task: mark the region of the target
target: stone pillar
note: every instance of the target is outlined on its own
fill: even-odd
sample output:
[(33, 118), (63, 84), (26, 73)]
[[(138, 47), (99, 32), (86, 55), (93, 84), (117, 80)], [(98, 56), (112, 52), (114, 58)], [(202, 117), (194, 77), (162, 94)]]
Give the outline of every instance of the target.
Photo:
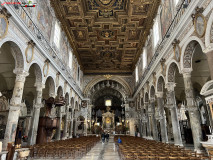
[(208, 49), (204, 50), (204, 53), (206, 53), (208, 63), (209, 67), (210, 74), (211, 76), (212, 81), (213, 79), (213, 64), (212, 66), (213, 58), (213, 48), (206, 48)]
[(70, 107), (66, 106), (66, 111), (65, 109), (66, 112), (64, 126), (63, 135), (62, 139), (65, 140), (63, 139), (67, 139), (68, 135), (67, 134), (68, 120), (68, 115), (69, 111), (68, 113), (69, 108)]
[(166, 116), (164, 114), (164, 106), (163, 93), (158, 93), (156, 94), (157, 98), (157, 102), (159, 110), (160, 118), (160, 120), (161, 134), (162, 142), (166, 143), (164, 142), (168, 143), (168, 138), (166, 124)]
[(155, 101), (153, 97), (150, 101), (150, 106), (151, 112), (150, 110), (149, 114), (151, 117), (152, 123), (151, 121), (152, 125), (153, 137), (153, 139), (157, 141), (158, 139), (157, 127), (157, 123), (155, 117)]
[(22, 70), (16, 69), (14, 71), (15, 75), (16, 73), (16, 78), (14, 88), (12, 97), (10, 102), (9, 109), (8, 119), (5, 132), (5, 135), (3, 143), (3, 150), (6, 150), (8, 142), (15, 142), (16, 132), (18, 122), (19, 118), (21, 104), (22, 100), (24, 85), (26, 78), (29, 74), (28, 72)]
[(76, 136), (77, 134), (76, 135), (77, 127), (77, 119), (75, 118), (73, 118), (73, 124), (74, 122), (73, 127), (73, 135)]
[(74, 109), (72, 109), (71, 118), (70, 129), (70, 133), (69, 138), (74, 138), (72, 137), (73, 127), (73, 121)]
[(37, 93), (33, 110), (33, 118), (31, 122), (31, 127), (30, 132), (28, 138), (28, 145), (34, 145), (36, 142), (37, 133), (39, 120), (40, 110), (40, 109), (42, 106), (42, 91), (45, 86), (42, 84), (35, 84)]
[(195, 103), (195, 101), (193, 89), (191, 79), (191, 73), (184, 73), (183, 75), (184, 79), (185, 91), (187, 103), (187, 109), (189, 113), (190, 123), (192, 131), (194, 146), (195, 151), (200, 151), (202, 150), (202, 146), (200, 142), (201, 140), (202, 135), (200, 119), (200, 115), (198, 109), (198, 108)]
[(142, 129), (142, 136), (143, 138), (147, 137), (146, 132), (146, 122), (141, 123), (143, 124)]
[(148, 109), (148, 102), (145, 102), (146, 113), (147, 121), (146, 125), (147, 129), (147, 137), (151, 137), (151, 128), (149, 120)]
[(56, 140), (60, 140), (61, 138), (61, 125), (62, 119), (62, 115), (61, 111), (62, 113), (61, 108), (62, 107), (58, 108), (59, 112), (58, 114), (59, 118), (59, 126), (56, 131)]
[(181, 135), (179, 122), (177, 114), (177, 109), (175, 95), (174, 88), (176, 85), (176, 84), (172, 82), (168, 82), (166, 85), (167, 91), (167, 106), (171, 113), (172, 126), (173, 130), (174, 141), (175, 145), (178, 145), (183, 146), (182, 139)]

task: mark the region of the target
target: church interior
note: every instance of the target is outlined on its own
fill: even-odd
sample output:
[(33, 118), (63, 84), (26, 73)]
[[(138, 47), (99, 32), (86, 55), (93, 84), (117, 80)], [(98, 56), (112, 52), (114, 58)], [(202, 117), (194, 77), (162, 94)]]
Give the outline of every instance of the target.
[(0, 141), (0, 160), (44, 160), (107, 160), (111, 159), (116, 160), (209, 160), (213, 159), (213, 0), (44, 0), (0, 0)]

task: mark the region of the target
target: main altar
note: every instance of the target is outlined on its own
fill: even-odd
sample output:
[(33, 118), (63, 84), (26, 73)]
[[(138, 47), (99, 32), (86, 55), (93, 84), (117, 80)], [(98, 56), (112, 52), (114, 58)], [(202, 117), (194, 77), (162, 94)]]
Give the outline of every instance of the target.
[(110, 108), (111, 107), (107, 106), (107, 112), (103, 113), (102, 116), (102, 123), (103, 121), (102, 126), (103, 130), (111, 132), (109, 131), (111, 131), (115, 129), (115, 125), (114, 118), (115, 117), (114, 113), (112, 113), (110, 112)]

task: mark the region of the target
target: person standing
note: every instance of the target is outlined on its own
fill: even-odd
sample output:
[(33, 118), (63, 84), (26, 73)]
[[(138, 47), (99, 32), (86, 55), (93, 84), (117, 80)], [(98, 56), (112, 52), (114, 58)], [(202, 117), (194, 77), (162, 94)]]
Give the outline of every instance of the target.
[(105, 141), (105, 135), (104, 131), (101, 135), (102, 143), (106, 142)]
[(109, 139), (109, 131), (106, 135), (106, 140), (108, 143)]

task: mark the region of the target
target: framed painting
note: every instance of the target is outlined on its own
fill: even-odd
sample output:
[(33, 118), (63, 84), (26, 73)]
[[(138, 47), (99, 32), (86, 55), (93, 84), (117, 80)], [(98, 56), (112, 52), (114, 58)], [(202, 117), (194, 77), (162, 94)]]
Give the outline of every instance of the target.
[(196, 14), (194, 20), (195, 33), (196, 33), (199, 38), (200, 36), (200, 38), (204, 36), (206, 29), (206, 20), (204, 16), (202, 15), (204, 14), (198, 13), (200, 14)]
[(181, 49), (179, 45), (180, 44), (175, 44), (173, 47), (174, 52), (174, 56), (177, 62), (180, 62), (181, 53)]
[(34, 52), (34, 48), (30, 43), (26, 49), (25, 54), (27, 63), (29, 63), (33, 60)]
[(7, 16), (5, 16), (1, 14), (0, 17), (0, 39), (4, 38), (6, 35), (8, 31), (8, 21), (6, 17)]
[(47, 60), (44, 65), (43, 70), (44, 77), (47, 77), (49, 70), (49, 62)]

